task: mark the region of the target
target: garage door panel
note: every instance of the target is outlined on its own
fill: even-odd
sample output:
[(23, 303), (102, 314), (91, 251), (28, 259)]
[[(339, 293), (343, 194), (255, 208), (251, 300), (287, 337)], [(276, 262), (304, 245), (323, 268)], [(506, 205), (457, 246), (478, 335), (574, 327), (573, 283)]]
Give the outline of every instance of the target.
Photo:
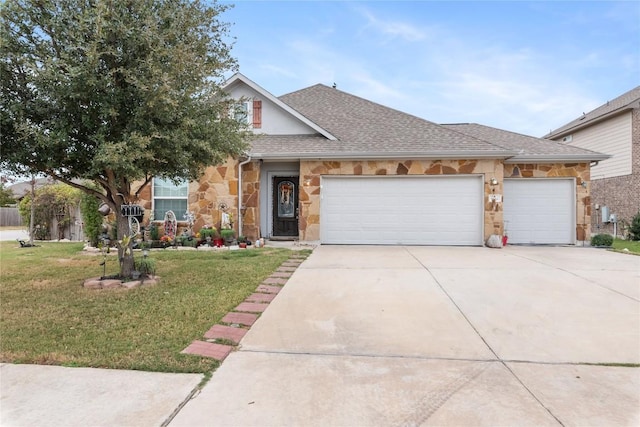
[(510, 243), (519, 244), (575, 244), (575, 206), (574, 183), (573, 179), (506, 179), (504, 183), (504, 219)]
[(321, 239), (323, 243), (346, 244), (410, 244), (477, 245), (482, 244), (482, 230), (483, 188), (480, 176), (458, 176), (448, 177), (323, 177), (321, 203)]

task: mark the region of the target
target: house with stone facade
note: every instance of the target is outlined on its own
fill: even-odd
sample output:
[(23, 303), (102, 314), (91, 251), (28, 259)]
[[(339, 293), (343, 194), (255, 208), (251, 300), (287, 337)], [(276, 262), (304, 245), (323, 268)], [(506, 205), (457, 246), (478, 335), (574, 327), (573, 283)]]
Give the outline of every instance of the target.
[[(613, 233), (615, 223), (621, 224), (630, 223), (632, 219), (640, 210), (640, 86), (631, 90), (549, 133), (544, 137), (570, 146), (593, 150), (609, 154), (610, 158), (599, 162), (591, 167), (591, 201), (593, 213), (591, 227), (593, 233)], [(619, 235), (624, 227), (615, 227)]]
[(166, 209), (172, 209), (180, 219), (184, 210), (195, 213), (195, 230), (206, 224), (218, 225), (223, 211), (232, 214), (235, 230), (249, 238), (288, 239), (327, 244), (482, 245), (489, 236), (507, 234), (511, 243), (538, 244), (576, 244), (589, 238), (591, 211), (589, 185), (591, 164), (609, 157), (590, 150), (474, 124), (440, 125), (321, 84), (277, 97), (243, 75), (238, 73), (227, 81), (224, 87), (228, 94), (241, 103), (241, 120), (245, 120), (255, 135), (245, 156), (207, 169), (199, 181), (177, 186), (158, 178), (142, 196), (144, 205), (160, 221)]

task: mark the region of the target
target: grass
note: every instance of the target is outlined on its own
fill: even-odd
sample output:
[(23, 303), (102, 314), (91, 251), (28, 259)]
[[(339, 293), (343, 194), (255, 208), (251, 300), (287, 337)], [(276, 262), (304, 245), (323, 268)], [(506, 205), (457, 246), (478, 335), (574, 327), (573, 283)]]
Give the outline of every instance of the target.
[[(41, 243), (35, 248), (18, 248), (15, 242), (0, 242), (0, 297), (3, 305), (0, 314), (0, 358), (1, 362), (47, 364), (170, 372), (208, 372), (217, 367), (217, 361), (179, 353), (194, 339), (202, 339), (204, 333), (243, 300), (290, 255), (290, 250), (269, 248), (227, 252), (206, 252), (166, 250), (151, 252), (151, 257), (157, 260), (158, 275), (162, 277), (159, 285), (134, 289), (89, 290), (82, 287), (83, 279), (102, 275), (101, 257), (81, 254), (82, 243)], [(117, 259), (109, 255), (106, 275), (118, 273)]]
[(624, 249), (628, 249), (629, 253), (637, 254), (640, 255), (640, 241), (636, 241), (626, 240), (615, 238), (612, 246), (613, 250), (619, 252), (623, 252), (628, 253)]

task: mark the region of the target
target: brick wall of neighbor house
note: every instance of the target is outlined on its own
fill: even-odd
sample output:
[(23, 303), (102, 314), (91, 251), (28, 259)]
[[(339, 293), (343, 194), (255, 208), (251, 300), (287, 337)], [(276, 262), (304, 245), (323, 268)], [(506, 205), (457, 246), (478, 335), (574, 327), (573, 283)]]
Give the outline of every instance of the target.
[(568, 164), (504, 164), (504, 178), (541, 178), (572, 177), (576, 177), (576, 239), (579, 241), (589, 240), (590, 233), (591, 205), (589, 189), (582, 186), (582, 182), (589, 182), (590, 178), (590, 165), (586, 163), (572, 163)]
[(495, 177), (499, 182), (498, 186), (494, 187), (497, 194), (502, 194), (503, 170), (501, 160), (391, 160), (389, 161), (301, 161), (300, 168), (300, 175), (301, 183), (306, 183), (300, 187), (300, 240), (307, 241), (316, 241), (320, 239), (320, 176), (325, 175), (437, 175), (460, 174), (484, 174), (485, 207), (484, 218), (484, 230), (485, 240), (492, 234), (502, 234), (503, 220), (502, 205), (487, 202), (487, 197), (492, 191), (488, 181)]
[[(622, 237), (624, 232), (621, 226), (625, 222), (630, 223), (634, 215), (640, 211), (640, 168), (640, 109), (633, 109), (632, 114), (632, 174), (610, 178), (594, 179), (591, 184), (591, 196), (592, 208), (596, 204), (610, 207), (610, 213), (615, 213), (619, 219), (617, 230), (617, 235)], [(592, 233), (606, 233), (613, 234), (614, 228), (613, 223), (603, 223), (601, 212), (596, 212), (592, 218)]]

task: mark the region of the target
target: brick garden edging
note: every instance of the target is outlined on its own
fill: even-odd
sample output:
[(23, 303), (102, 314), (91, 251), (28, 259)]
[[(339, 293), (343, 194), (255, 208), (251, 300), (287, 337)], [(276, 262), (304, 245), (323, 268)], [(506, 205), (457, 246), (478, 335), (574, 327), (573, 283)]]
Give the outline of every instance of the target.
[(277, 295), (296, 269), (308, 256), (300, 254), (292, 254), (290, 258), (282, 263), (280, 267), (259, 285), (253, 293), (221, 319), (221, 323), (212, 326), (204, 335), (204, 340), (195, 340), (180, 353), (212, 358), (222, 362), (236, 347), (257, 319), (260, 313), (264, 312), (270, 303)]

